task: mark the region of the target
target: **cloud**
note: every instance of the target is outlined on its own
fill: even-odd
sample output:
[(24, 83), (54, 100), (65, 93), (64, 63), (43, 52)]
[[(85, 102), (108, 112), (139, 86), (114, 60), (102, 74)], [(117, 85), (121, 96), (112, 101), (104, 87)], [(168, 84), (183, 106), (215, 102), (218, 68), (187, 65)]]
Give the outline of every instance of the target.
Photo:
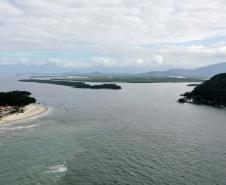
[(0, 3), (0, 18), (2, 19), (7, 18), (11, 16), (17, 16), (21, 14), (21, 10), (16, 7), (12, 4), (5, 0), (2, 0)]
[(217, 0), (213, 1), (207, 0), (184, 0), (186, 1), (170, 0), (167, 1), (163, 0), (112, 0), (108, 1), (104, 0), (96, 0), (92, 1), (86, 0), (80, 0), (76, 1), (68, 0), (51, 0), (47, 1), (43, 0), (22, 0), (8, 1), (4, 0), (0, 2), (1, 21), (7, 20), (6, 25), (1, 27), (0, 33), (5, 32), (0, 36), (14, 43), (21, 44), (28, 43), (40, 44), (40, 48), (44, 44), (52, 48), (55, 43), (67, 45), (67, 42), (72, 42), (99, 43), (103, 44), (107, 43), (130, 44), (146, 44), (164, 42), (180, 42), (207, 38), (226, 33), (226, 4), (224, 0)]
[(92, 58), (93, 63), (92, 61), (92, 64), (96, 66), (113, 67), (117, 65), (117, 66), (119, 65), (115, 59), (114, 58), (102, 57), (96, 57)]
[(163, 63), (163, 57), (160, 55), (154, 55), (156, 56), (151, 56), (150, 59), (146, 59), (138, 58), (135, 62), (136, 64), (141, 66), (141, 65), (145, 66), (152, 65), (162, 65)]
[(160, 65), (163, 64), (163, 57), (160, 55), (156, 55), (151, 58), (151, 63), (158, 64)]
[(101, 57), (96, 57), (92, 58), (91, 66), (92, 65), (93, 66), (110, 67), (137, 67), (146, 66), (150, 67), (155, 65), (159, 65), (163, 64), (163, 57), (159, 55), (155, 55), (148, 58), (119, 58)]
[(193, 68), (220, 62), (225, 62), (226, 56), (226, 44), (215, 44), (207, 46), (201, 45), (196, 45), (184, 46), (170, 45), (161, 46), (161, 48), (134, 47), (118, 46), (105, 47), (101, 46), (95, 47), (93, 49), (89, 48), (89, 51), (83, 52), (79, 49), (65, 52), (66, 51), (59, 51), (19, 52), (13, 52), (15, 51), (7, 52), (0, 52), (0, 64), (15, 64), (19, 63), (29, 65), (29, 64), (36, 65), (40, 65), (49, 63), (51, 64), (55, 64), (59, 66), (75, 68), (90, 68), (94, 67), (117, 68), (144, 67), (145, 70), (158, 70), (172, 68)]
[[(60, 65), (77, 67), (104, 66), (108, 67), (145, 66), (152, 68), (153, 66), (190, 67), (194, 67), (222, 61), (226, 59), (225, 50), (226, 45), (225, 41), (226, 29), (226, 0), (186, 0), (182, 1), (178, 0), (108, 0), (75, 0), (15, 0), (11, 1), (7, 0), (0, 0), (0, 52), (10, 51), (12, 55), (13, 51), (21, 52), (21, 56), (3, 56), (0, 54), (0, 62), (12, 62), (17, 61), (31, 63), (56, 62)], [(70, 51), (63, 56), (47, 56), (43, 50), (55, 53), (66, 51)], [(30, 51), (37, 52), (39, 56), (29, 55), (23, 51)], [(212, 39), (212, 43), (206, 41)], [(201, 41), (196, 44), (197, 40)]]

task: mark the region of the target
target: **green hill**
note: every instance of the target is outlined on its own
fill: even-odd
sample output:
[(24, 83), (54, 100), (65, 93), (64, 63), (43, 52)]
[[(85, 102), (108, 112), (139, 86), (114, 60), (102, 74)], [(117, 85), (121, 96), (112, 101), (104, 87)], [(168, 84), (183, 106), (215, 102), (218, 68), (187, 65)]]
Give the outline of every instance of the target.
[(184, 96), (177, 101), (181, 103), (189, 102), (197, 104), (212, 105), (210, 106), (222, 107), (226, 106), (226, 73), (222, 73), (212, 77), (211, 79), (206, 81), (194, 88), (194, 90), (190, 92), (185, 92), (187, 93), (181, 95)]

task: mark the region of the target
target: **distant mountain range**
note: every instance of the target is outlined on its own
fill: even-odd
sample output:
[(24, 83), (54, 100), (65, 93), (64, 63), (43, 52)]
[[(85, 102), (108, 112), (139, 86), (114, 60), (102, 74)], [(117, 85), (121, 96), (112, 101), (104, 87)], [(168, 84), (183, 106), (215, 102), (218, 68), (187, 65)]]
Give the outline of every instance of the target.
[(224, 63), (215, 64), (207, 66), (194, 69), (173, 69), (165, 71), (153, 71), (146, 73), (139, 74), (138, 76), (145, 77), (176, 77), (181, 78), (185, 77), (208, 78), (220, 73), (226, 73), (226, 62)]
[(222, 73), (226, 73), (226, 62), (224, 63), (220, 63), (206, 66), (194, 69), (172, 69), (164, 71), (152, 71), (145, 73), (134, 74), (126, 73), (103, 73), (101, 72), (85, 73), (74, 72), (66, 73), (71, 75), (88, 76), (95, 76), (99, 77), (110, 76), (114, 77), (117, 76), (128, 76), (146, 78), (164, 78), (168, 77), (185, 78), (209, 78), (217, 74)]
[(89, 76), (98, 76), (102, 77), (107, 76), (130, 76), (134, 77), (151, 78), (155, 78), (153, 77), (160, 78), (170, 77), (185, 78), (208, 78), (213, 76), (219, 73), (226, 73), (226, 62), (224, 63), (220, 63), (202, 67), (194, 69), (172, 69), (164, 71), (152, 71), (145, 73), (134, 74), (126, 73), (113, 73), (93, 72), (89, 73), (74, 71), (73, 72), (71, 68), (61, 67), (54, 64), (34, 65), (22, 65), (24, 64), (9, 65), (3, 64), (5, 65), (0, 65), (0, 75), (12, 75), (19, 74), (40, 75), (61, 75), (65, 76), (68, 75)]

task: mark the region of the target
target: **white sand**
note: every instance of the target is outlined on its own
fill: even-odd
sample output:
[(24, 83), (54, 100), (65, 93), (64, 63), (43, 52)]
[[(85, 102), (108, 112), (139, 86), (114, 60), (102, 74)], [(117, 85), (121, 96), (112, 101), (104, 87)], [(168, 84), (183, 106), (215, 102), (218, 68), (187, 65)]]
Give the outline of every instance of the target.
[(45, 107), (38, 104), (30, 104), (24, 108), (24, 112), (22, 113), (17, 113), (6, 116), (1, 119), (0, 120), (0, 124), (7, 124), (11, 123), (24, 121), (32, 119), (35, 119), (46, 114), (43, 113), (46, 113), (48, 110), (49, 109)]

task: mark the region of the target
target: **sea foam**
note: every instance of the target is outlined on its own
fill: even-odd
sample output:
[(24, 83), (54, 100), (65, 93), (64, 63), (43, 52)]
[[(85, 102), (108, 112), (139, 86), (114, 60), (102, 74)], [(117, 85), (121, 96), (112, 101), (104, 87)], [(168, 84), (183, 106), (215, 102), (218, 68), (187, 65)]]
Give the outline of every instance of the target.
[(49, 173), (59, 173), (66, 172), (67, 171), (67, 167), (64, 165), (58, 165), (50, 167), (48, 171), (45, 172)]
[(16, 130), (27, 129), (36, 127), (40, 125), (41, 124), (34, 124), (32, 125), (25, 125), (21, 126), (23, 125), (17, 126), (9, 126), (11, 125), (7, 126), (0, 126), (0, 130)]

